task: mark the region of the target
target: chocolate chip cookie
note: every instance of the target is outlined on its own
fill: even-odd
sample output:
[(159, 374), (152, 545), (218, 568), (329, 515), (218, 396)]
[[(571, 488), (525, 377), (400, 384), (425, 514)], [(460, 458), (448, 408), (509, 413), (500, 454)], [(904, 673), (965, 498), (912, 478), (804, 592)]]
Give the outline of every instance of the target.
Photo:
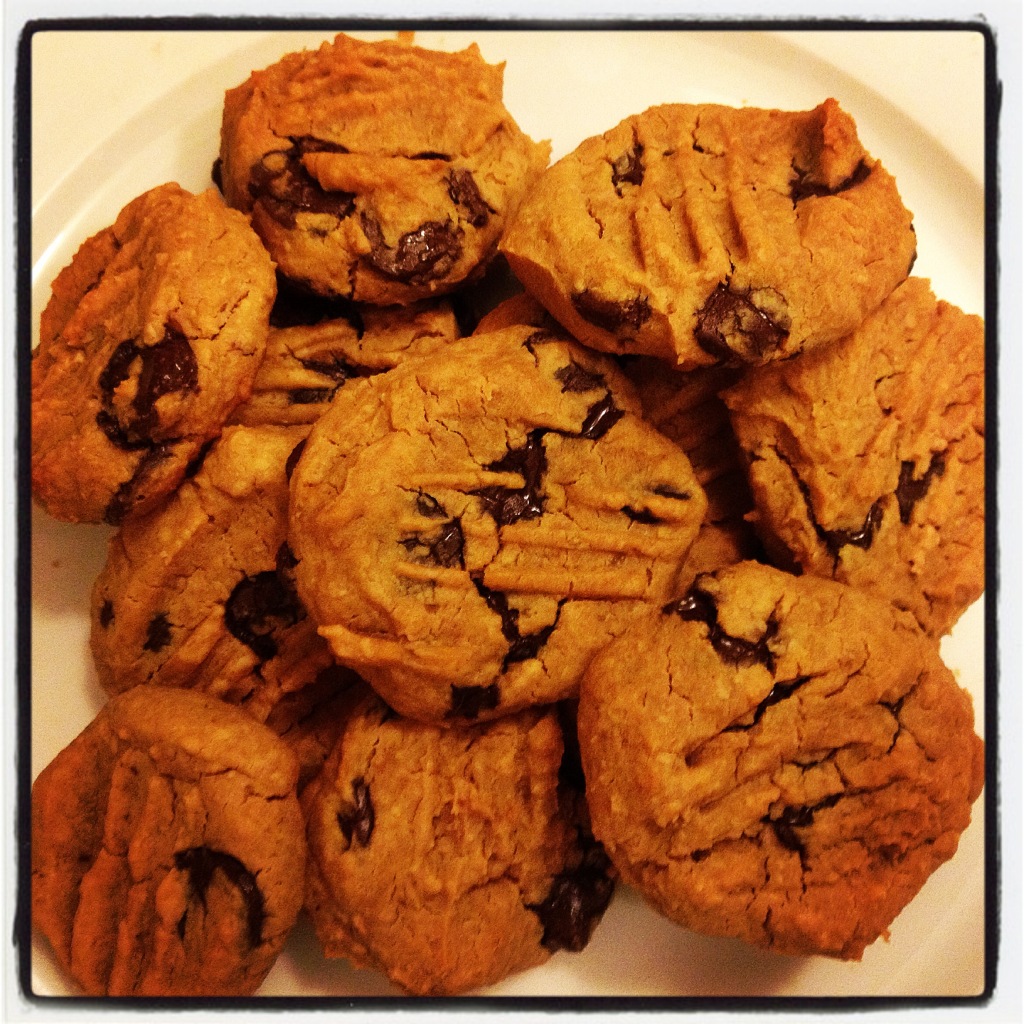
[(555, 710), (527, 710), (487, 723), (444, 726), (416, 722), (396, 716), (371, 693), (345, 714), (340, 738), (323, 769), (302, 794), (310, 850), (305, 904), (325, 954), (380, 970), (405, 991), (421, 995), (453, 995), (479, 988), (546, 961), (555, 950), (579, 951), (587, 944), (611, 897), (614, 884), (610, 863), (587, 829), (579, 794), (567, 783), (563, 765), (566, 746)]
[(605, 351), (657, 355), (683, 368), (719, 363), (758, 364), (792, 355), (846, 335), (909, 274), (916, 247), (910, 215), (902, 203), (893, 178), (860, 144), (853, 120), (830, 98), (812, 110), (795, 112), (703, 104), (666, 104), (629, 117), (603, 135), (590, 138), (547, 170), (518, 211), (500, 246), (523, 285), (580, 341)]
[(402, 303), (448, 291), (480, 273), (493, 256), (507, 220), (550, 157), (547, 143), (535, 143), (520, 130), (503, 104), (503, 65), (487, 65), (475, 44), (454, 54), (429, 50), (401, 41), (364, 42), (342, 33), (316, 50), (291, 53), (225, 94), (218, 176), (229, 204), (252, 214), (253, 224), (283, 273), (317, 291), (378, 304)]
[(118, 523), (154, 507), (176, 487), (204, 444), (217, 435), (233, 409), (248, 397), (264, 351), (276, 285), (271, 261), (243, 214), (227, 208), (214, 189), (194, 196), (173, 183), (149, 190), (126, 206), (112, 225), (88, 239), (54, 281), (51, 298), (41, 317), (40, 340), (31, 362), (31, 478), (33, 495), (52, 517), (70, 521)]
[(750, 562), (699, 577), (681, 598), (669, 603), (595, 657), (582, 682), (579, 703), (579, 739), (593, 829), (623, 877), (671, 919), (700, 932), (738, 938), (778, 952), (860, 959), (937, 867), (954, 854), (983, 782), (983, 743), (974, 733), (971, 701), (939, 658), (937, 642), (920, 631), (913, 617), (861, 590), (813, 576), (794, 576), (771, 567)]
[(42, 771), (32, 787), (32, 921), (51, 945), (60, 964), (88, 996), (219, 996), (252, 994), (270, 969), (301, 909), (305, 860), (302, 814), (295, 792), (296, 766), (293, 755), (271, 731), (237, 709), (198, 692), (144, 686), (110, 699), (91, 724)]
[(229, 427), (211, 448), (197, 472), (163, 506), (124, 525), (109, 541), (107, 561), (93, 587), (91, 611), (91, 649), (101, 685), (112, 694), (143, 684), (198, 688), (244, 708), (262, 721), (281, 697), (314, 681), (320, 670), (333, 664), (333, 658), (298, 597), (292, 581), (296, 562), (287, 541), (290, 468), (306, 435), (307, 427)]
[(961, 613), (983, 592), (985, 572), (985, 348), (983, 320), (936, 298), (924, 278), (910, 278), (863, 325), (835, 345), (754, 373), (724, 393), (739, 440), (747, 453), (758, 526), (778, 558), (797, 564), (801, 569), (867, 588), (913, 613), (925, 630), (939, 636), (949, 631)]
[(684, 453), (640, 418), (636, 395), (610, 359), (528, 325), (471, 337), (383, 374), (348, 383), (314, 426), (292, 477), (290, 516), (298, 592), (339, 661), (357, 670), (397, 712), (422, 720), (486, 718), (573, 695), (588, 657), (644, 606), (670, 598), (680, 567), (705, 515), (706, 499)]
[(383, 308), (348, 303), (343, 315), (332, 315), (309, 324), (271, 319), (266, 355), (255, 380), (252, 398), (236, 411), (232, 421), (250, 425), (273, 424), (311, 424), (320, 416), (339, 388), (352, 379), (387, 371), (409, 356), (440, 349), (460, 335), (451, 304), (441, 300), (425, 300), (408, 306)]

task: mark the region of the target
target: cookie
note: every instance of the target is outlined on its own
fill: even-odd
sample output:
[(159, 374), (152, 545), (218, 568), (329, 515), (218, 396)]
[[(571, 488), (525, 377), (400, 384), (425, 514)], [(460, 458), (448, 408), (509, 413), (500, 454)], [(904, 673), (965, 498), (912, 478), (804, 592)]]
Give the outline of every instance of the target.
[(451, 344), (441, 356), (423, 356), (385, 374), (349, 382), (313, 427), (291, 479), (290, 544), (295, 554), (297, 591), (339, 660), (359, 672), (398, 713), (422, 720), (486, 718), (572, 696), (588, 657), (642, 607), (670, 598), (683, 560), (703, 519), (707, 502), (684, 453), (641, 419), (635, 394), (609, 359), (533, 327), (514, 327)]
[(342, 34), (314, 51), (291, 53), (225, 94), (218, 175), (228, 204), (251, 213), (254, 226), (284, 275), (319, 291), (386, 306), (447, 292), (480, 274), (494, 255), (505, 223), (549, 159), (549, 144), (532, 142), (519, 128), (503, 104), (503, 65), (487, 65), (475, 44), (454, 54), (429, 50), (401, 41), (364, 42)]
[(859, 959), (941, 864), (953, 855), (983, 784), (983, 743), (974, 733), (971, 700), (942, 662), (936, 642), (921, 632), (912, 617), (867, 593), (816, 576), (796, 576), (749, 561), (699, 578), (681, 599), (668, 604), (596, 657), (580, 685), (579, 740), (594, 833), (626, 881), (674, 921), (699, 932), (737, 938), (780, 953)]
[(382, 971), (402, 990), (419, 995), (455, 995), (495, 983), (509, 975), (543, 963), (558, 949), (577, 951), (587, 944), (611, 897), (615, 883), (606, 857), (586, 830), (578, 795), (559, 778), (565, 747), (555, 710), (525, 710), (489, 723), (441, 726), (399, 718), (372, 694), (354, 705), (345, 717), (340, 739), (321, 772), (302, 793), (310, 849), (305, 905), (325, 954)]
[(216, 996), (252, 994), (271, 968), (301, 908), (305, 859), (302, 815), (295, 792), (296, 767), (293, 755), (272, 732), (239, 710), (198, 692), (143, 686), (109, 700), (91, 724), (43, 770), (32, 787), (32, 922), (52, 947), (58, 961), (85, 994), (93, 996)]
[(833, 346), (757, 372), (724, 393), (740, 443), (747, 453), (758, 526), (775, 555), (807, 571), (866, 588), (912, 612), (925, 630), (939, 636), (949, 631), (962, 612), (983, 592), (985, 573), (985, 471), (984, 326), (982, 320), (936, 298), (925, 279), (911, 277), (861, 327)]
[(454, 313), (448, 302), (427, 300), (404, 307), (351, 306), (345, 314), (309, 324), (300, 323), (275, 326), (273, 318), (265, 357), (256, 378), (252, 398), (236, 411), (232, 421), (249, 425), (274, 424), (311, 424), (321, 415), (338, 389), (351, 379), (384, 372), (410, 356), (438, 350), (457, 338), (459, 333)]
[(659, 356), (685, 369), (712, 364), (758, 364), (794, 355), (846, 335), (908, 275), (916, 249), (912, 223), (890, 174), (860, 145), (853, 120), (830, 98), (812, 110), (796, 112), (704, 104), (666, 104), (629, 117), (601, 136), (590, 137), (546, 171), (519, 210), (501, 242), (501, 250), (524, 285), (577, 340), (604, 351)]
[(313, 682), (320, 670), (333, 664), (332, 655), (296, 594), (293, 580), (294, 558), (287, 541), (290, 467), (308, 431), (303, 427), (226, 427), (198, 470), (164, 506), (124, 524), (109, 540), (107, 560), (92, 589), (90, 643), (99, 681), (109, 694), (144, 684), (196, 688), (238, 705), (262, 721), (282, 696)]
[(126, 205), (112, 225), (89, 238), (53, 282), (51, 298), (40, 319), (40, 341), (31, 361), (31, 493), (51, 516), (65, 521), (119, 523), (154, 507), (176, 488), (204, 444), (217, 435), (233, 409), (248, 397), (264, 351), (276, 285), (271, 261), (243, 214), (227, 208), (214, 189), (194, 196), (173, 183), (150, 190)]

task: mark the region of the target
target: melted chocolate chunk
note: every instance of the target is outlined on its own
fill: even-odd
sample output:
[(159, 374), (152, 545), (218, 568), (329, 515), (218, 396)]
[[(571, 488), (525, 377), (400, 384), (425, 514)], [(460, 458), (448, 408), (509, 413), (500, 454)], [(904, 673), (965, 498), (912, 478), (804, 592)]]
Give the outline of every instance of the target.
[(296, 405), (304, 405), (319, 404), (329, 402), (338, 388), (298, 388), (290, 391), (288, 396), (289, 404)]
[(838, 561), (841, 549), (848, 545), (867, 550), (872, 544), (874, 536), (883, 519), (883, 502), (881, 498), (875, 501), (869, 510), (861, 526), (849, 529), (826, 529), (818, 522), (808, 486), (782, 452), (777, 447), (773, 449), (780, 460), (788, 466), (803, 497), (809, 520), (816, 533), (834, 559)]
[(653, 493), (659, 496), (675, 500), (687, 501), (692, 499), (692, 494), (689, 492), (677, 491), (667, 486), (658, 486), (653, 489)]
[(749, 721), (735, 724), (725, 727), (724, 732), (735, 731), (745, 731), (759, 722), (768, 708), (785, 700), (808, 681), (810, 677), (804, 676), (791, 680), (776, 682), (768, 694), (755, 708)]
[(365, 848), (369, 844), (375, 824), (375, 813), (368, 786), (363, 777), (357, 777), (352, 783), (353, 801), (345, 803), (337, 815), (338, 824), (344, 837), (351, 847), (353, 840)]
[(394, 248), (387, 246), (378, 223), (364, 214), (361, 224), (372, 249), (366, 258), (373, 268), (385, 276), (410, 284), (420, 284), (441, 278), (448, 273), (462, 255), (461, 229), (450, 222), (429, 221), (401, 236)]
[(296, 594), (289, 570), (279, 564), (278, 568), (243, 577), (233, 589), (224, 607), (225, 626), (234, 637), (247, 646), (263, 661), (273, 658), (279, 649), (274, 634), (278, 630), (293, 625), (304, 617), (305, 612)]
[[(573, 360), (568, 365), (557, 370), (553, 376), (562, 384), (562, 393), (584, 393), (602, 388), (606, 386), (605, 378), (599, 373), (588, 370), (578, 364)], [(531, 336), (527, 343), (531, 342), (535, 336)]]
[(805, 847), (795, 829), (810, 827), (813, 823), (815, 815), (818, 811), (837, 805), (843, 794), (835, 794), (812, 805), (787, 806), (776, 816), (767, 815), (761, 819), (764, 824), (771, 825), (779, 841), (785, 848), (803, 855)]
[(429, 549), (432, 560), (438, 565), (448, 568), (465, 568), (464, 557), (464, 537), (460, 520), (456, 518), (448, 521), (443, 525), (438, 535), (431, 543)]
[(543, 927), (542, 946), (551, 951), (566, 950), (578, 952), (587, 945), (595, 927), (607, 908), (614, 890), (611, 863), (601, 844), (594, 839), (583, 843), (583, 855), (579, 864), (558, 874), (554, 879), (548, 894), (540, 904), (528, 905), (528, 909), (536, 913)]
[(719, 284), (698, 313), (694, 335), (698, 344), (704, 351), (722, 361), (730, 362), (737, 358), (743, 361), (759, 361), (780, 347), (788, 337), (788, 331), (773, 320), (746, 296), (732, 291), (724, 284)]
[(98, 620), (101, 627), (105, 629), (109, 627), (114, 619), (114, 607), (112, 602), (108, 599), (103, 601), (98, 614)]
[(506, 671), (509, 665), (536, 657), (542, 647), (547, 641), (557, 625), (562, 605), (560, 600), (554, 621), (537, 632), (525, 635), (520, 633), (518, 624), (519, 610), (509, 606), (507, 594), (501, 591), (494, 591), (487, 587), (480, 576), (474, 575), (472, 578), (478, 592), (485, 600), (489, 608), (500, 616), (502, 634), (510, 645), (503, 661), (502, 672)]
[(486, 225), (490, 216), (495, 212), (483, 199), (473, 175), (467, 168), (453, 168), (447, 176), (448, 194), (452, 201), (466, 211), (468, 222), (474, 227), (480, 228)]
[(304, 167), (301, 156), (313, 152), (347, 152), (346, 147), (309, 137), (293, 138), (291, 148), (268, 152), (251, 170), (248, 188), (254, 202), (262, 206), (271, 217), (285, 228), (295, 229), (297, 214), (305, 212), (331, 215), (341, 220), (353, 213), (355, 194), (349, 192), (325, 190)]
[(286, 479), (290, 481), (298, 462), (301, 457), (306, 445), (306, 439), (304, 438), (297, 443), (287, 458), (285, 466), (285, 473)]
[(621, 187), (623, 183), (639, 186), (643, 182), (645, 169), (643, 159), (644, 147), (639, 143), (635, 143), (631, 149), (623, 153), (612, 163), (611, 182), (617, 194), (621, 197), (623, 193)]
[(119, 526), (130, 514), (135, 507), (146, 498), (145, 489), (146, 483), (155, 468), (172, 453), (173, 444), (159, 444), (147, 448), (138, 462), (130, 479), (121, 483), (105, 508), (104, 520), (108, 525)]
[[(175, 325), (167, 323), (163, 340), (152, 346), (140, 346), (131, 340), (120, 342), (98, 379), (101, 407), (96, 419), (99, 426), (113, 443), (127, 450), (152, 444), (152, 434), (160, 426), (156, 403), (163, 396), (173, 393), (194, 393), (198, 388), (198, 364), (189, 340)], [(127, 408), (115, 404), (115, 392), (137, 369), (135, 392)]]
[(718, 610), (712, 596), (694, 586), (680, 600), (664, 605), (663, 612), (670, 614), (675, 614), (685, 621), (703, 622), (708, 627), (708, 638), (719, 657), (728, 664), (738, 667), (760, 664), (774, 673), (774, 656), (768, 644), (778, 631), (778, 623), (773, 619), (768, 620), (764, 634), (757, 642), (735, 637), (724, 632), (718, 622)]
[(218, 190), (223, 194), (223, 161), (219, 156), (213, 160), (211, 168), (211, 180)]
[(794, 204), (810, 197), (820, 197), (835, 196), (852, 188), (866, 180), (871, 172), (871, 168), (862, 160), (848, 178), (831, 188), (825, 184), (815, 181), (811, 177), (811, 172), (793, 167), (795, 176), (790, 182), (790, 195)]
[[(186, 873), (188, 877), (188, 897), (190, 901), (199, 900), (205, 911), (207, 894), (215, 872), (220, 871), (230, 884), (234, 886), (241, 896), (246, 910), (246, 935), (250, 947), (255, 948), (260, 944), (265, 916), (264, 898), (254, 874), (237, 858), (230, 854), (201, 846), (178, 851), (174, 856), (175, 869)], [(187, 909), (177, 924), (179, 937), (184, 938)]]
[(441, 504), (432, 496), (423, 492), (419, 492), (416, 498), (416, 511), (421, 515), (427, 518), (438, 518), (442, 519), (447, 516), (447, 512)]
[(622, 418), (624, 412), (615, 405), (612, 394), (608, 392), (604, 397), (593, 404), (589, 409), (586, 417), (577, 436), (587, 440), (597, 440), (604, 436), (618, 420)]
[(486, 686), (451, 686), (451, 707), (446, 717), (455, 718), (476, 719), (482, 711), (493, 710), (498, 707), (500, 699), (500, 691), (497, 682)]
[(587, 289), (572, 296), (573, 307), (582, 318), (602, 329), (614, 334), (622, 332), (635, 333), (651, 317), (651, 308), (648, 300), (644, 295), (625, 300), (613, 300), (604, 298)]
[(154, 616), (148, 625), (146, 639), (143, 644), (143, 650), (157, 654), (170, 644), (172, 637), (172, 628), (166, 613), (161, 612)]
[(184, 474), (186, 479), (190, 479), (194, 477), (202, 467), (206, 457), (218, 439), (214, 437), (204, 443), (194, 457), (186, 465)]
[(915, 479), (913, 475), (915, 467), (913, 461), (903, 461), (895, 494), (899, 508), (901, 524), (909, 524), (914, 507), (926, 494), (933, 478), (942, 476), (945, 471), (945, 461), (942, 453), (936, 453), (932, 457), (922, 477)]
[(517, 449), (511, 449), (500, 459), (487, 465), (486, 469), (493, 472), (518, 473), (524, 480), (523, 486), (516, 488), (494, 485), (469, 492), (482, 499), (483, 509), (494, 518), (499, 527), (511, 524), (519, 520), (539, 517), (543, 513), (544, 496), (542, 490), (543, 477), (547, 466), (543, 437), (545, 430), (538, 428), (529, 433), (525, 444)]

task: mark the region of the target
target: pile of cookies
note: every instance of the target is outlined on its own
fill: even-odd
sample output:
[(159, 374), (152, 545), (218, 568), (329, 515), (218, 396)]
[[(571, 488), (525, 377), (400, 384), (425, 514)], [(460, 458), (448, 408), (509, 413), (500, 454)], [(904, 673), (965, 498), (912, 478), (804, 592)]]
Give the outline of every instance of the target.
[(803, 113), (674, 103), (638, 113), (551, 165), (549, 145), (526, 137), (502, 103), (502, 66), (487, 65), (475, 46), (453, 54), (341, 35), (318, 50), (289, 54), (226, 93), (213, 188), (197, 195), (165, 183), (130, 201), (110, 227), (87, 239), (53, 284), (32, 363), (32, 494), (54, 519), (116, 526), (93, 590), (91, 648), (107, 701), (93, 722), (39, 774), (32, 791), (32, 919), (70, 978), (92, 996), (243, 995), (256, 992), (303, 912), (325, 954), (380, 971), (409, 994), (450, 995), (476, 990), (588, 943), (621, 879), (680, 925), (785, 953), (859, 959), (957, 845), (985, 776), (969, 698), (940, 659), (939, 641), (984, 588), (984, 327), (912, 276), (915, 233), (892, 176), (860, 145), (854, 123), (832, 98)]

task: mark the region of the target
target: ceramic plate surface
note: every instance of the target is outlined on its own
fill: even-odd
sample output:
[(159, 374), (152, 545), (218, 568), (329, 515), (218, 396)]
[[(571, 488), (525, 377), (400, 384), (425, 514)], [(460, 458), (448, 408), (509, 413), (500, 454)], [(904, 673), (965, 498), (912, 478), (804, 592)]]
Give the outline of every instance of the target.
[[(629, 115), (661, 102), (709, 102), (806, 110), (831, 95), (855, 118), (864, 146), (894, 174), (919, 235), (916, 274), (930, 278), (936, 294), (970, 312), (984, 314), (984, 45), (976, 32), (846, 31), (795, 33), (705, 30), (453, 32), (434, 29), (416, 33), (421, 46), (456, 50), (475, 40), (489, 62), (505, 61), (505, 103), (528, 135), (551, 140), (555, 159)], [(317, 45), (332, 32), (39, 31), (32, 41), (32, 323), (48, 300), (50, 282), (88, 235), (112, 222), (125, 203), (150, 187), (173, 179), (192, 191), (207, 187), (217, 150), (223, 92), (289, 51)], [(548, 963), (487, 990), (487, 996), (864, 996), (977, 995), (984, 988), (984, 796), (954, 858), (938, 870), (893, 925), (890, 937), (871, 946), (859, 964), (775, 956), (732, 941), (697, 936), (657, 916), (630, 890), (621, 888), (585, 952), (556, 954)], [(89, 590), (104, 561), (109, 528), (58, 524), (36, 510), (32, 516), (31, 769), (33, 778), (91, 720), (104, 701), (88, 651)], [(310, 929), (300, 922), (260, 995), (349, 996), (398, 994), (383, 977), (322, 958)], [(979, 733), (984, 726), (984, 611), (979, 601), (943, 643), (944, 657), (973, 696)], [(69, 992), (43, 941), (32, 948), (33, 989), (40, 996)]]

